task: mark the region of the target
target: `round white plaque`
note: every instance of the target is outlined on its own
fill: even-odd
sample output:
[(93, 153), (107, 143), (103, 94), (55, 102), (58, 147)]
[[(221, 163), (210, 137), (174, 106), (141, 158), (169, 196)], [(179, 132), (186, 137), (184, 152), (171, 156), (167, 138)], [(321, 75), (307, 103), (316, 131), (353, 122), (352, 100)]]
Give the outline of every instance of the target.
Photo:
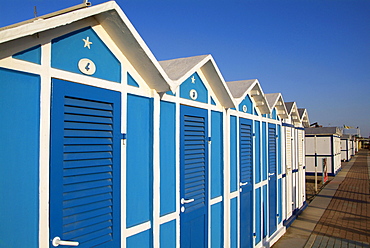
[(94, 63), (94, 62), (89, 59), (85, 58), (82, 58), (78, 63), (78, 67), (81, 72), (87, 75), (93, 75), (96, 71), (96, 67)]

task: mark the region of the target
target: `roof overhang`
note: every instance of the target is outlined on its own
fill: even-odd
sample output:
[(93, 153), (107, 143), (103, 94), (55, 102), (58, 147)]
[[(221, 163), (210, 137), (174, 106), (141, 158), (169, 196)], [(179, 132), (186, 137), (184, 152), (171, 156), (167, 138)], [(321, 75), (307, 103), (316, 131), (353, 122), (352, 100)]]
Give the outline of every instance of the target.
[(211, 88), (222, 105), (226, 108), (234, 108), (235, 104), (231, 93), (224, 80), (222, 75), (213, 58), (211, 55), (203, 55), (191, 57), (168, 60), (159, 62), (162, 67), (172, 81), (171, 88), (174, 91), (188, 78), (194, 73), (200, 69), (208, 82)]
[(298, 110), (300, 117), (303, 127), (310, 127), (310, 124), (307, 111), (305, 108), (299, 108)]
[(280, 118), (285, 119), (289, 117), (284, 102), (283, 98), (281, 94), (282, 93), (272, 93), (268, 94), (265, 94), (266, 99), (269, 105), (271, 112), (275, 107), (277, 111), (277, 114)]
[(293, 123), (291, 124), (297, 125), (301, 124), (301, 121), (298, 110), (296, 103), (297, 102), (285, 102), (285, 104), (287, 111), (288, 115), (290, 116)]
[(270, 112), (270, 108), (259, 82), (256, 78), (251, 80), (246, 80), (227, 82), (227, 86), (228, 86), (236, 102), (236, 105), (238, 105), (244, 100), (247, 95), (249, 95), (257, 108), (258, 108), (262, 115), (263, 114), (269, 114)]

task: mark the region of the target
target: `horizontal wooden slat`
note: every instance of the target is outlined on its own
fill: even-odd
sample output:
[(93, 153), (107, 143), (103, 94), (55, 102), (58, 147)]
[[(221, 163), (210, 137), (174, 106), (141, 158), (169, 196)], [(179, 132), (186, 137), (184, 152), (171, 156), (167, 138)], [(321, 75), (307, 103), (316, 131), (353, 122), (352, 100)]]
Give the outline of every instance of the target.
[(106, 172), (104, 173), (96, 173), (92, 174), (80, 175), (65, 177), (63, 179), (63, 185), (80, 183), (82, 182), (95, 181), (107, 179), (111, 179), (112, 177), (112, 173)]
[(111, 172), (112, 170), (112, 166), (106, 165), (108, 166), (94, 166), (78, 168), (68, 169), (64, 169), (64, 176), (70, 176), (79, 175), (96, 173), (105, 172)]
[(113, 123), (113, 119), (112, 118), (104, 117), (88, 116), (78, 115), (68, 114), (64, 114), (64, 117), (65, 121), (72, 122), (90, 123), (105, 124), (111, 124)]
[(80, 198), (71, 200), (63, 201), (63, 208), (70, 208), (78, 206), (87, 205), (96, 202), (112, 199), (112, 194), (110, 193), (105, 193), (103, 194), (95, 195), (87, 197)]
[[(93, 181), (88, 181), (83, 183), (79, 183), (78, 186), (78, 190), (82, 190), (90, 188), (94, 188), (106, 186), (112, 185), (112, 180), (110, 179), (103, 179), (105, 180)], [(76, 190), (76, 186), (75, 184), (71, 184), (69, 185), (64, 185), (64, 192), (72, 192)]]
[(66, 112), (64, 113), (77, 115), (90, 116), (107, 117), (111, 117), (113, 116), (112, 111), (108, 111), (95, 109), (90, 109), (78, 107), (72, 106), (65, 106), (64, 111)]
[(65, 97), (64, 102), (65, 105), (68, 106), (78, 106), (93, 109), (98, 109), (110, 111), (113, 109), (113, 105), (110, 103), (95, 101), (91, 101), (86, 99), (82, 99), (69, 97)]
[(110, 220), (111, 221), (102, 222), (83, 228), (75, 230), (67, 231), (69, 232), (64, 232), (63, 237), (66, 240), (74, 240), (78, 241), (78, 238), (98, 230), (109, 229), (107, 230), (111, 229), (112, 225), (112, 221)]
[(65, 168), (75, 168), (81, 167), (96, 166), (112, 165), (112, 160), (111, 158), (107, 158), (105, 159), (94, 159), (88, 160), (70, 161), (64, 161), (63, 166)]
[(101, 194), (110, 193), (112, 192), (112, 187), (110, 186), (106, 186), (104, 187), (90, 188), (88, 189), (80, 190), (67, 193), (64, 193), (63, 195), (63, 199), (64, 201), (82, 198)]
[(110, 138), (64, 138), (64, 144), (67, 145), (107, 145), (105, 144), (109, 145), (112, 144), (112, 139)]
[(104, 207), (106, 208), (97, 209), (90, 211), (85, 212), (72, 215), (63, 218), (63, 225), (68, 225), (73, 223), (78, 222), (85, 220), (104, 214), (112, 213), (112, 208), (110, 207)]
[[(101, 236), (97, 236), (101, 233), (99, 232), (100, 233), (95, 233), (95, 235), (91, 235), (92, 239), (88, 240), (87, 241), (87, 242), (82, 243), (87, 247), (97, 247), (101, 245), (109, 242), (113, 240), (113, 239), (112, 235), (107, 233), (108, 234), (101, 234)], [(109, 229), (107, 229), (103, 231), (109, 231)], [(105, 244), (107, 245), (108, 248), (109, 246), (109, 244)], [(102, 230), (101, 232), (103, 232)]]
[(73, 152), (98, 152), (113, 151), (113, 149), (112, 145), (106, 144), (108, 145), (70, 145), (64, 146), (64, 152), (70, 153)]
[(113, 135), (111, 131), (102, 131), (80, 130), (65, 130), (64, 133), (64, 137), (76, 137), (74, 138), (81, 137), (89, 137), (94, 138), (109, 137), (109, 138), (113, 137)]
[(95, 130), (112, 131), (113, 129), (113, 128), (112, 124), (96, 123), (75, 122), (70, 121), (65, 121), (64, 123), (64, 127), (65, 129), (84, 130)]
[(108, 159), (113, 157), (113, 156), (112, 152), (87, 152), (83, 153), (79, 152), (80, 153), (65, 153), (64, 156), (64, 161), (73, 160), (84, 160), (101, 159)]
[(108, 228), (112, 226), (112, 222), (111, 219), (112, 217), (109, 213), (108, 215), (100, 216), (94, 219), (89, 221), (90, 222), (79, 223), (79, 225), (68, 225), (64, 227), (63, 228), (64, 233), (63, 238), (67, 240), (71, 240), (76, 239), (73, 237), (77, 237), (85, 235), (91, 232), (105, 228)]
[(95, 210), (98, 209), (100, 209), (113, 206), (112, 205), (112, 203), (111, 199), (106, 200), (92, 203), (88, 205), (83, 205), (71, 208), (67, 208), (63, 209), (63, 216), (66, 217), (73, 215), (82, 213)]

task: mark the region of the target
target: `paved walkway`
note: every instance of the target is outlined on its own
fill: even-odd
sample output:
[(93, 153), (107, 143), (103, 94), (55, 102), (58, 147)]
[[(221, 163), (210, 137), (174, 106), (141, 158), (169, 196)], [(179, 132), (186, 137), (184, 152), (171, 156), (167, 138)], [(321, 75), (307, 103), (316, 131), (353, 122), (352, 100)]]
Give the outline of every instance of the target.
[(346, 247), (370, 247), (370, 194), (369, 190), (370, 184), (370, 152), (367, 150), (362, 150), (349, 162), (344, 164), (342, 171), (321, 191), (297, 219), (293, 223), (286, 233), (273, 247), (278, 248), (294, 247), (295, 248), (320, 248), (333, 247), (337, 248)]

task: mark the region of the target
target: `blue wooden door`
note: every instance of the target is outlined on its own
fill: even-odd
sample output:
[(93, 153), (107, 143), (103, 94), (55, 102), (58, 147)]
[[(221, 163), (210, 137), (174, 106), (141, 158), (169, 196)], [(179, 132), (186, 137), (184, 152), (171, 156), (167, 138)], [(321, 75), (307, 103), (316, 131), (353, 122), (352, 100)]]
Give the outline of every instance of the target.
[(276, 124), (269, 124), (268, 127), (268, 173), (269, 197), (269, 235), (272, 235), (277, 229), (277, 159), (276, 128)]
[(201, 248), (208, 247), (208, 157), (208, 123), (207, 119), (208, 114), (207, 110), (186, 106), (181, 106), (181, 128), (180, 132), (181, 136), (180, 157), (181, 158), (180, 165), (180, 192), (181, 198), (180, 202), (181, 206), (180, 223), (180, 240), (182, 248)]
[(121, 138), (120, 125), (121, 98), (120, 93), (97, 88), (54, 79), (52, 85), (51, 133), (50, 174), (50, 247), (55, 247), (56, 237), (63, 241), (78, 242), (79, 247), (120, 247), (120, 142)]
[(240, 118), (240, 130), (239, 128), (240, 142), (239, 146), (240, 148), (240, 177), (239, 175), (240, 181), (239, 183), (240, 189), (240, 247), (253, 247), (253, 180), (253, 134), (252, 121), (246, 119)]

